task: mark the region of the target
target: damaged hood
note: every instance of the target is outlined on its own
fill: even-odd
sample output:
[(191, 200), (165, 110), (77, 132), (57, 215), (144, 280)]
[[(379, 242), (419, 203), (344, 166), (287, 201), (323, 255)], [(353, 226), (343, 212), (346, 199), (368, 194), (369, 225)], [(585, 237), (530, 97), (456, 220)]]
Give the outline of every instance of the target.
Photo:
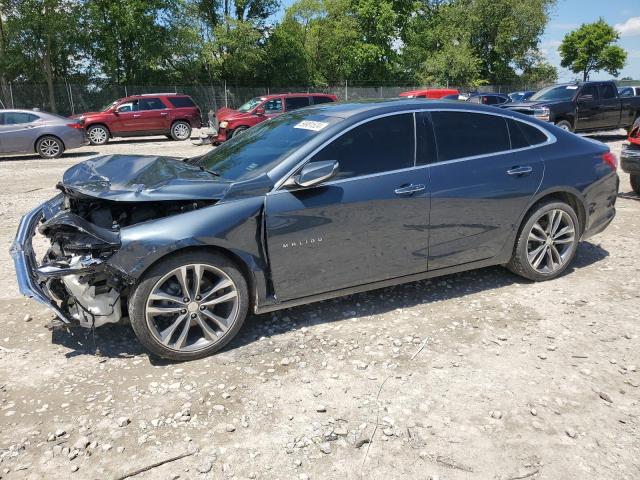
[(229, 183), (182, 161), (175, 157), (131, 155), (109, 155), (96, 157), (78, 164), (67, 170), (58, 186), (62, 191), (78, 196), (94, 197), (109, 200), (138, 202), (143, 201), (221, 199), (229, 188)]

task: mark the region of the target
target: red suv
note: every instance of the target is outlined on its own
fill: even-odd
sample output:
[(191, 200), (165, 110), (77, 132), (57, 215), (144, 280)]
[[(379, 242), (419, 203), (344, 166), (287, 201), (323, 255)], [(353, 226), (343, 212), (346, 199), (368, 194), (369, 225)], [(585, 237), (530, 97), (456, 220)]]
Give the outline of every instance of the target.
[(101, 112), (91, 112), (71, 117), (83, 120), (86, 130), (88, 139), (92, 145), (102, 145), (107, 143), (110, 138), (117, 137), (153, 135), (165, 135), (169, 138), (176, 140), (185, 140), (190, 139), (192, 128), (201, 128), (201, 112), (189, 96), (178, 94), (145, 94), (125, 97), (114, 102), (105, 107)]
[(215, 143), (223, 142), (253, 126), (265, 120), (286, 112), (313, 105), (325, 103), (336, 102), (338, 98), (334, 95), (318, 93), (300, 94), (275, 94), (253, 98), (235, 110), (228, 108), (221, 108), (214, 114), (210, 114), (210, 125), (214, 132), (213, 139)]

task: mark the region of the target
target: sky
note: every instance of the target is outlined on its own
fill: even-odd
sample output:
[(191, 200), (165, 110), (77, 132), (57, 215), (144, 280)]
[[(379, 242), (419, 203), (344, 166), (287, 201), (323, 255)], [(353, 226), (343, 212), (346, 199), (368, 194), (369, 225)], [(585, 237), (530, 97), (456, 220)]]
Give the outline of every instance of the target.
[[(556, 9), (541, 40), (541, 48), (550, 63), (558, 67), (559, 81), (566, 81), (574, 79), (576, 75), (560, 66), (560, 59), (557, 49), (565, 35), (582, 24), (595, 22), (601, 15), (607, 23), (615, 26), (620, 33), (618, 44), (627, 51), (627, 63), (618, 78), (629, 77), (640, 80), (640, 0), (610, 0), (606, 1), (598, 0), (559, 0)], [(612, 77), (605, 72), (599, 72), (591, 75), (592, 80), (608, 79)]]

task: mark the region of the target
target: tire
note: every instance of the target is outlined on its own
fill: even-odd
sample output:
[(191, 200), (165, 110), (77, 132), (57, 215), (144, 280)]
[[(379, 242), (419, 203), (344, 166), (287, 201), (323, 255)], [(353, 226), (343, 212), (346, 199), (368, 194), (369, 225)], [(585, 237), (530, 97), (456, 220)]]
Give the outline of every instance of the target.
[(555, 125), (564, 130), (568, 131), (573, 132), (573, 127), (569, 121), (566, 120), (557, 121)]
[(109, 140), (110, 135), (109, 131), (105, 126), (101, 125), (92, 125), (87, 130), (87, 136), (91, 145), (105, 145)]
[[(236, 264), (223, 255), (205, 251), (193, 251), (170, 256), (154, 265), (140, 280), (129, 300), (129, 315), (134, 332), (144, 347), (157, 356), (171, 360), (184, 361), (206, 357), (221, 349), (235, 336), (242, 326), (248, 310), (249, 296), (246, 280)], [(200, 297), (194, 295), (199, 292), (194, 288), (196, 277), (201, 279), (200, 285), (206, 293)], [(177, 275), (184, 271), (186, 281), (180, 282)], [(160, 309), (169, 309), (167, 314)], [(185, 289), (189, 298), (184, 294)], [(196, 275), (199, 268), (200, 274)]]
[(54, 136), (47, 135), (39, 139), (36, 143), (36, 151), (41, 157), (46, 159), (59, 158), (65, 150), (63, 142), (58, 138)]
[(640, 195), (640, 175), (636, 174), (631, 174), (630, 176), (630, 180), (631, 186), (633, 190), (635, 193)]
[(182, 141), (190, 139), (192, 130), (190, 124), (185, 121), (177, 121), (172, 124), (171, 129), (171, 139), (178, 141)]
[(244, 126), (240, 126), (233, 130), (231, 137), (231, 138), (236, 137), (234, 136), (240, 135), (248, 129), (248, 127)]
[[(527, 279), (535, 281), (546, 281), (557, 277), (563, 273), (573, 260), (579, 242), (580, 226), (576, 213), (572, 207), (563, 202), (552, 200), (535, 205), (525, 218), (517, 238), (512, 257), (506, 267), (512, 272)], [(552, 219), (557, 226), (555, 237), (557, 241), (548, 240), (549, 230), (555, 230), (548, 225)], [(554, 251), (548, 246), (552, 243)], [(556, 265), (556, 259), (560, 261)]]
[(640, 116), (638, 116), (633, 123), (632, 126), (631, 126), (626, 129), (627, 133), (627, 135), (630, 135), (633, 130), (637, 128), (640, 128)]

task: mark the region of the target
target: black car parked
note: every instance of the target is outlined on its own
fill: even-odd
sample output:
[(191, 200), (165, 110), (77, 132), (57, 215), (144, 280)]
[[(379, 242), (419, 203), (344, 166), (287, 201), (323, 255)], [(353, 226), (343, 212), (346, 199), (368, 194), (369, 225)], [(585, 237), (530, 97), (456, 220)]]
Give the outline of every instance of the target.
[[(59, 195), (30, 212), (22, 219), (12, 251), (21, 292), (49, 306), (63, 322), (92, 327), (129, 318), (137, 337), (154, 354), (177, 360), (198, 358), (216, 352), (236, 335), (249, 311), (258, 314), (342, 295), (492, 265), (503, 265), (529, 280), (547, 280), (557, 277), (569, 267), (580, 241), (603, 230), (614, 219), (618, 185), (615, 159), (605, 145), (582, 138), (526, 116), (479, 105), (437, 101), (399, 100), (314, 106), (267, 120), (205, 155), (185, 161), (170, 157), (113, 155), (94, 158), (72, 167), (63, 175)], [(50, 240), (51, 248), (40, 263), (36, 260), (31, 241), (36, 229)]]
[(539, 91), (526, 102), (515, 102), (505, 107), (524, 114), (535, 116), (541, 120), (550, 122), (565, 130), (577, 132), (584, 132), (623, 128), (629, 129), (640, 113), (640, 97), (620, 97), (615, 83), (611, 81), (595, 81), (591, 82), (563, 84), (550, 86)]

